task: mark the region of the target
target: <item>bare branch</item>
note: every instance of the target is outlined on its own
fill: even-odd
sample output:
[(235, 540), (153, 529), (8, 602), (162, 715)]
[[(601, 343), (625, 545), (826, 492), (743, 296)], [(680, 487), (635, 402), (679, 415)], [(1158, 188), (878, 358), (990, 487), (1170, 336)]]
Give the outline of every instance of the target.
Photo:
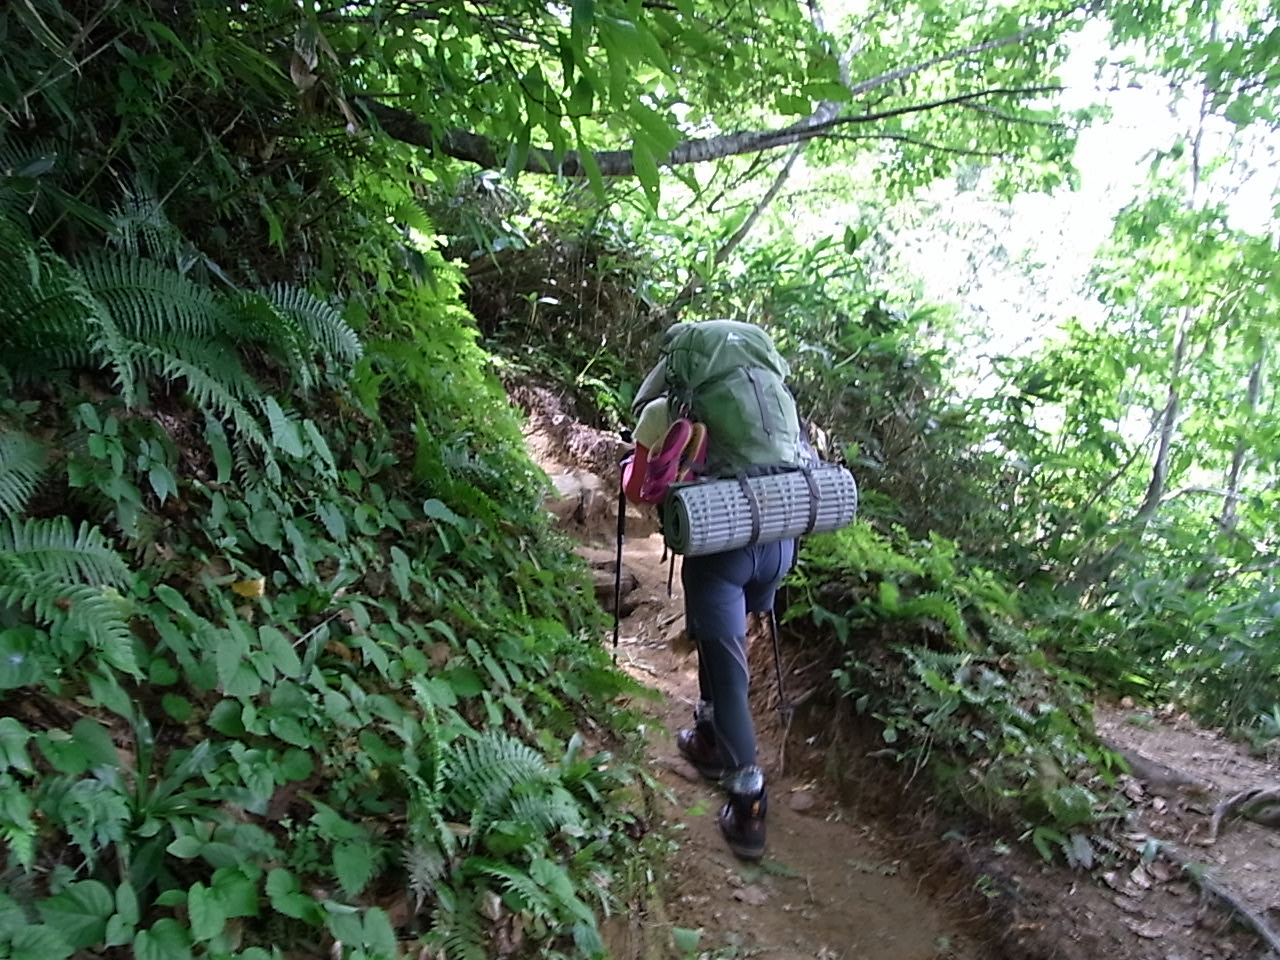
[(964, 105), (965, 108), (986, 114), (1007, 122), (1028, 125), (1041, 126), (1049, 128), (1066, 128), (1066, 124), (1059, 121), (1043, 120), (1019, 117), (982, 104), (969, 103)]
[[(784, 166), (775, 177), (769, 188), (735, 232), (717, 250), (713, 260), (713, 268), (722, 264), (747, 235), (765, 209), (770, 205), (787, 180), (795, 162), (804, 152), (805, 146), (802, 142), (793, 147)], [(673, 320), (682, 308), (690, 302), (698, 289), (698, 275), (692, 271), (688, 281), (667, 309), (668, 316)]]
[[(1060, 91), (1060, 86), (1037, 86), (1024, 88), (995, 88), (869, 113), (834, 118), (814, 124), (811, 118), (778, 130), (743, 131), (702, 139), (687, 139), (678, 144), (662, 162), (669, 167), (752, 153), (807, 142), (842, 127), (866, 124), (998, 96), (1031, 96)], [(460, 160), (491, 168), (499, 167), (497, 147), (482, 135), (460, 130), (438, 132), (409, 111), (366, 98), (357, 101), (393, 139), (439, 151)], [(576, 151), (567, 151), (558, 156), (548, 148), (530, 148), (523, 170), (527, 172), (574, 177), (584, 176), (586, 172)], [(592, 155), (603, 176), (632, 176), (635, 172), (631, 150), (605, 150)]]
[(902, 142), (924, 147), (931, 150), (962, 155), (995, 158), (999, 159), (1008, 158), (1009, 154), (997, 151), (988, 151), (966, 148), (953, 147), (895, 133), (881, 133), (877, 134), (825, 134), (822, 139), (827, 140), (857, 141), (878, 140), (890, 140)]
[(1035, 33), (1072, 14), (1081, 7), (1076, 7), (1047, 18), (1044, 22), (1030, 25), (1012, 34), (976, 43), (941, 54), (935, 57), (870, 78), (852, 86), (850, 91), (856, 95), (916, 74), (938, 64), (1018, 43)]

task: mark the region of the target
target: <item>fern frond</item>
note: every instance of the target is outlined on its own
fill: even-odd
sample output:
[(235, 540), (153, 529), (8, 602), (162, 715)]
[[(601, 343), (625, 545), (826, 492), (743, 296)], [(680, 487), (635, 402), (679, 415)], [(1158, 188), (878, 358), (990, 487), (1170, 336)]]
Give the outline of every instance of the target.
[(419, 910), (434, 891), (434, 884), (444, 874), (447, 864), (446, 859), (437, 844), (418, 841), (405, 848), (403, 856), (403, 864), (408, 875), (409, 887), (414, 894), (416, 906)]
[(0, 516), (17, 517), (37, 488), (44, 471), (46, 459), (44, 447), (26, 434), (18, 432), (0, 432)]
[(107, 309), (88, 289), (81, 274), (42, 244), (38, 244), (13, 223), (0, 218), (0, 287), (6, 295), (0, 302), (0, 347), (24, 364), (19, 373), (30, 377), (43, 367), (74, 367), (97, 361), (115, 372), (116, 378), (127, 400), (134, 395), (134, 377), (126, 339)]
[(82, 633), (94, 648), (114, 666), (133, 673), (138, 672), (127, 614), (116, 587), (129, 583), (131, 571), (98, 530), (84, 523), (77, 532), (66, 517), (50, 519), (30, 519), (21, 524), (15, 519), (0, 524), (0, 603), (33, 613), (39, 620), (58, 626), (65, 625)]
[(448, 805), (457, 811), (472, 813), (472, 828), (477, 830), (492, 811), (507, 802), (515, 789), (520, 786), (544, 782), (548, 779), (549, 770), (542, 756), (533, 748), (501, 730), (487, 730), (477, 738), (464, 740), (454, 745), (442, 759), (451, 778)]
[(208, 368), (157, 347), (141, 345), (135, 348), (137, 355), (145, 359), (155, 373), (172, 380), (185, 380), (189, 394), (198, 406), (207, 414), (223, 422), (230, 421), (237, 433), (250, 441), (261, 451), (269, 472), (273, 465), (278, 472), (272, 447), (257, 420), (236, 395), (232, 386), (211, 374)]
[(260, 344), (279, 358), (290, 372), (297, 376), (303, 389), (308, 390), (315, 384), (317, 371), (313, 358), (315, 346), (306, 330), (302, 327), (297, 318), (279, 310), (265, 294), (253, 291), (242, 291), (232, 301), (233, 333), (238, 337)]
[(151, 260), (112, 252), (102, 252), (84, 259), (78, 265), (88, 291), (110, 311), (111, 316), (122, 331), (132, 339), (148, 343), (175, 333), (191, 337), (212, 338), (220, 332), (219, 320), (221, 312), (211, 291), (197, 285), (176, 271)]
[(299, 325), (307, 334), (311, 342), (317, 345), (329, 358), (348, 365), (355, 362), (362, 354), (362, 346), (358, 336), (336, 309), (304, 290), (290, 286), (274, 284), (266, 292), (267, 298), (279, 312)]
[(542, 834), (550, 834), (565, 828), (572, 830), (582, 827), (582, 813), (580, 805), (569, 792), (558, 786), (549, 788), (542, 787), (531, 790), (518, 790), (511, 795), (509, 802), (501, 813), (502, 818), (531, 826)]
[(456, 910), (438, 909), (433, 913), (433, 928), (428, 937), (429, 942), (443, 950), (443, 955), (450, 960), (488, 960), (489, 954), (481, 924), (481, 918), (471, 903), (464, 900)]
[(467, 867), (497, 880), (503, 891), (513, 893), (522, 901), (525, 909), (536, 916), (553, 921), (557, 918), (555, 900), (526, 870), (508, 863), (481, 858), (472, 858), (465, 862)]
[(108, 239), (116, 248), (134, 257), (147, 256), (157, 260), (178, 259), (184, 242), (181, 233), (165, 215), (153, 188), (148, 184), (140, 182), (125, 191), (113, 209), (111, 217), (114, 229)]
[(15, 519), (0, 524), (0, 558), (11, 571), (21, 571), (33, 576), (46, 575), (65, 582), (78, 583), (83, 582), (121, 587), (129, 583), (131, 578), (129, 568), (98, 529), (84, 522), (77, 531), (66, 516), (50, 519), (28, 519), (24, 524)]

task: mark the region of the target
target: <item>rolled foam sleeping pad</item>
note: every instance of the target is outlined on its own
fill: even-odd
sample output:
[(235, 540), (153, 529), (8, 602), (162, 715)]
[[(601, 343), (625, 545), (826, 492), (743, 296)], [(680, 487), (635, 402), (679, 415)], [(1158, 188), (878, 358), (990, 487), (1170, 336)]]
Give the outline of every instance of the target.
[(674, 486), (663, 508), (664, 537), (668, 548), (681, 555), (694, 556), (723, 552), (753, 543), (764, 543), (795, 538), (810, 532), (829, 532), (849, 524), (856, 514), (858, 499), (857, 485), (848, 469), (834, 464), (823, 464), (809, 469), (817, 494), (816, 505), (804, 470), (745, 478), (759, 507), (759, 535), (754, 537), (751, 505), (739, 479), (732, 478)]

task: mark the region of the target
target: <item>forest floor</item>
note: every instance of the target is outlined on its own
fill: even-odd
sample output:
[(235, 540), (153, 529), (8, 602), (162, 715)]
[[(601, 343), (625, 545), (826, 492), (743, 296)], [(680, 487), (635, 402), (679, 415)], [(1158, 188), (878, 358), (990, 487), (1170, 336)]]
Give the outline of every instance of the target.
[[(767, 857), (758, 865), (743, 864), (728, 852), (713, 821), (723, 797), (675, 751), (674, 733), (689, 722), (697, 696), (696, 657), (684, 637), (678, 568), (672, 586), (651, 516), (629, 510), (623, 565), (625, 598), (616, 653), (618, 665), (658, 695), (634, 704), (654, 718), (647, 751), (654, 776), (666, 788), (657, 812), (679, 849), (654, 880), (662, 900), (604, 925), (613, 960), (760, 958), (764, 960), (913, 960), (917, 958), (1134, 958), (1138, 960), (1221, 960), (1272, 956), (1254, 928), (1280, 926), (1280, 833), (1246, 821), (1225, 821), (1214, 844), (1205, 844), (1215, 805), (1244, 788), (1280, 784), (1276, 764), (1251, 757), (1241, 746), (1174, 713), (1100, 704), (1095, 713), (1099, 735), (1141, 765), (1121, 781), (1135, 812), (1113, 835), (1129, 852), (1123, 867), (1086, 872), (1045, 864), (1023, 845), (999, 836), (992, 826), (942, 821), (892, 767), (842, 743), (840, 783), (831, 781), (832, 719), (813, 703), (789, 730), (778, 722), (768, 633), (752, 630), (753, 706), (770, 793)], [(549, 505), (597, 573), (601, 600), (612, 602), (615, 519), (617, 440), (574, 423), (548, 393), (538, 391), (515, 397), (531, 414), (528, 447), (562, 494)]]

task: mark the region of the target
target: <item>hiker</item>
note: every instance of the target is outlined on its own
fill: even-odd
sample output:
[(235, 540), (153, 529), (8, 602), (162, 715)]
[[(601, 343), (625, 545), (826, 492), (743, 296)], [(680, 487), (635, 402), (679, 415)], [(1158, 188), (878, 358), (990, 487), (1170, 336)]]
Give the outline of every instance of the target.
[[(764, 330), (737, 321), (718, 320), (672, 326), (663, 339), (663, 357), (642, 383), (633, 407), (635, 452), (623, 475), (624, 494), (634, 503), (658, 503), (671, 479), (680, 477), (669, 468), (675, 444), (695, 449), (692, 461), (704, 460), (696, 445), (705, 441), (705, 459), (697, 474), (708, 477), (741, 477), (775, 468), (792, 469), (805, 458), (794, 401), (783, 384), (788, 369)], [(677, 750), (705, 777), (719, 782), (729, 795), (716, 821), (731, 850), (742, 859), (757, 860), (764, 854), (767, 801), (764, 772), (757, 762), (757, 745), (748, 701), (747, 614), (772, 612), (777, 588), (795, 560), (795, 540), (783, 540), (697, 556), (686, 556), (682, 565), (686, 629), (697, 648), (699, 691), (693, 726), (677, 732)], [(665, 470), (665, 483), (654, 484), (654, 464)]]

